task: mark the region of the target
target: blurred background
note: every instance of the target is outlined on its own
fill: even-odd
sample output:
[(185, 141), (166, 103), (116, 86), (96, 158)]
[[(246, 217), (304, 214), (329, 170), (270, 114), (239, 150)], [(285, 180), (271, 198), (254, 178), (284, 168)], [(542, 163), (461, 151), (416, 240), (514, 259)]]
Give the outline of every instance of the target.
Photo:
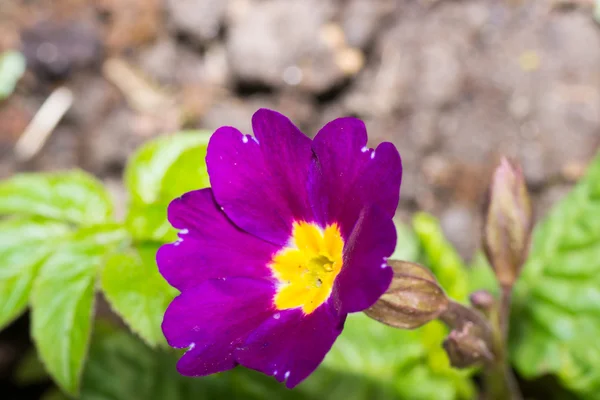
[[(400, 149), (405, 169), (400, 202), (400, 216), (407, 220), (415, 210), (429, 211), (440, 218), (442, 228), (464, 258), (470, 259), (479, 246), (480, 210), (489, 177), (500, 155), (509, 155), (521, 161), (538, 217), (563, 196), (581, 175), (600, 145), (600, 26), (594, 19), (594, 0), (99, 0), (0, 0), (0, 53), (14, 49), (24, 56), (28, 68), (10, 96), (0, 102), (0, 179), (24, 171), (45, 171), (80, 167), (103, 179), (124, 210), (124, 193), (120, 180), (127, 158), (137, 146), (154, 137), (186, 129), (213, 129), (228, 124), (250, 133), (250, 117), (260, 106), (275, 109), (287, 115), (311, 137), (331, 118), (353, 115), (366, 121), (371, 146), (390, 140)], [(22, 318), (0, 336), (0, 378), (29, 345), (22, 335), (28, 320)]]

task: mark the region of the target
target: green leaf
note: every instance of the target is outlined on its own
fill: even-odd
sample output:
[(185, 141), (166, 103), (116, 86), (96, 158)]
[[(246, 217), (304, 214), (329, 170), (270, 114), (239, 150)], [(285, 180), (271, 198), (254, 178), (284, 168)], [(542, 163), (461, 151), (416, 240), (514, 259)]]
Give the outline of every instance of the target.
[(511, 324), (511, 355), (516, 366), (522, 375), (530, 378), (552, 373), (557, 375), (566, 387), (589, 399), (600, 399), (600, 341), (600, 241), (600, 185), (600, 157), (597, 157), (590, 166), (585, 177), (566, 198), (557, 205), (535, 231), (530, 256), (515, 291)]
[(484, 253), (478, 252), (473, 259), (471, 264), (468, 269), (469, 292), (471, 293), (478, 290), (485, 290), (495, 295), (499, 295), (499, 285), (494, 273)]
[(76, 394), (78, 390), (78, 383), (86, 352), (92, 323), (92, 310), (94, 298), (94, 273), (97, 266), (88, 257), (59, 253), (49, 260), (39, 277), (32, 298), (32, 335), (42, 358), (49, 372), (63, 389), (71, 394)]
[(175, 230), (171, 228), (167, 220), (166, 211), (170, 201), (186, 192), (206, 187), (210, 185), (205, 163), (206, 150), (208, 142), (209, 134), (204, 131), (182, 133), (158, 139), (143, 146), (132, 158), (125, 171), (125, 182), (131, 198), (130, 206), (126, 220), (127, 225), (135, 239), (164, 242), (176, 239)]
[[(421, 342), (425, 348), (426, 362), (420, 362), (408, 374), (411, 383), (406, 386), (407, 393), (411, 392), (417, 398), (453, 398), (451, 397), (440, 397), (437, 392), (443, 393), (444, 387), (447, 392), (452, 394), (452, 387), (460, 398), (473, 398), (476, 392), (469, 377), (473, 370), (458, 370), (451, 367), (446, 353), (441, 345), (448, 333), (448, 328), (439, 321), (434, 321), (417, 330), (408, 332)], [(432, 215), (421, 212), (415, 214), (413, 218), (413, 228), (420, 243), (422, 262), (432, 270), (441, 285), (452, 299), (465, 302), (469, 294), (469, 271), (461, 257), (452, 245), (446, 238), (436, 218)], [(415, 384), (411, 382), (419, 382), (419, 377), (428, 379), (429, 383), (423, 384)], [(435, 389), (437, 384), (441, 389)]]
[(31, 298), (32, 314), (32, 335), (40, 356), (47, 370), (61, 388), (69, 394), (76, 395), (78, 391), (80, 378), (88, 346), (92, 323), (95, 286), (95, 280), (106, 254), (123, 245), (126, 238), (125, 233), (119, 225), (105, 225), (80, 230), (65, 240), (63, 244), (54, 251), (43, 264), (34, 284)]
[(109, 222), (113, 212), (113, 208), (109, 195), (101, 183), (88, 174), (81, 171), (37, 174), (20, 174), (0, 183), (0, 214), (10, 214), (40, 217), (83, 225), (91, 225)]
[(208, 186), (209, 183), (204, 160), (209, 136), (204, 130), (195, 132), (185, 132), (157, 139), (146, 144), (133, 155), (125, 172), (126, 185), (134, 202), (140, 202), (146, 204), (151, 204), (172, 197), (178, 196), (187, 191)]
[(153, 241), (163, 243), (176, 241), (177, 237), (176, 230), (171, 226), (167, 219), (167, 215), (168, 201), (151, 204), (131, 204), (126, 218), (126, 225), (133, 238), (139, 241)]
[[(50, 374), (62, 389), (71, 394), (76, 394), (90, 334), (96, 277), (100, 270), (104, 256), (120, 246), (124, 246), (127, 238), (125, 229), (118, 225), (109, 223), (113, 211), (110, 199), (102, 184), (82, 171), (46, 174), (22, 174), (0, 183), (0, 214), (13, 214), (16, 218), (0, 221), (0, 328), (24, 311), (29, 302), (32, 308), (32, 335), (40, 356)], [(76, 232), (74, 225), (81, 227)]]
[(379, 323), (361, 314), (351, 314), (348, 318), (344, 330), (318, 370), (297, 388), (309, 394), (308, 398), (324, 398), (352, 400), (367, 399), (404, 399), (409, 400), (450, 399), (472, 399), (475, 392), (470, 378), (463, 372), (452, 369), (441, 345), (446, 332), (442, 324), (432, 323), (413, 331), (398, 330)]
[(26, 67), (26, 62), (25, 58), (21, 53), (14, 51), (8, 51), (0, 54), (0, 101), (5, 99), (13, 93), (17, 83), (21, 78), (25, 71)]
[(420, 247), (418, 239), (411, 227), (401, 222), (398, 218), (394, 218), (394, 223), (396, 228), (397, 238), (397, 244), (394, 253), (388, 258), (392, 259), (405, 261), (418, 262), (420, 257)]
[(136, 250), (115, 254), (109, 258), (101, 276), (101, 283), (105, 296), (115, 312), (121, 316), (131, 329), (152, 346), (165, 343), (161, 328), (161, 324), (164, 313), (168, 305), (178, 292), (170, 286), (158, 272), (155, 257), (158, 245), (154, 244), (138, 245)]
[(449, 296), (458, 301), (465, 301), (468, 296), (468, 288), (469, 290), (467, 269), (463, 261), (451, 243), (446, 239), (438, 222), (434, 216), (421, 212), (414, 215), (413, 220), (413, 227), (421, 246), (425, 260), (425, 265), (431, 269)]
[(70, 232), (69, 228), (63, 224), (45, 221), (33, 221), (13, 219), (0, 221), (0, 330), (21, 314), (27, 306), (33, 281), (40, 265), (50, 252), (52, 243), (55, 243)]

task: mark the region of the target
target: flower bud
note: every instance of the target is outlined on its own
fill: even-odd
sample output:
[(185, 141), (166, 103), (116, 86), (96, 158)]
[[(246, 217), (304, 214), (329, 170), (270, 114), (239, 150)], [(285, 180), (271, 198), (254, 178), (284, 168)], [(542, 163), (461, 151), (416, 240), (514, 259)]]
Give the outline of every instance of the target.
[(512, 286), (518, 276), (527, 256), (533, 222), (532, 213), (532, 207), (521, 168), (504, 157), (495, 171), (490, 188), (485, 210), (485, 219), (483, 237), (483, 246), (489, 261), (501, 285), (506, 286)]
[(460, 330), (453, 330), (445, 340), (443, 346), (447, 353), (452, 366), (458, 368), (464, 368), (483, 363), (489, 363), (493, 361), (493, 355), (483, 339), (480, 338), (475, 332), (474, 325), (470, 322), (466, 322)]
[(485, 290), (479, 290), (474, 292), (470, 296), (470, 301), (474, 308), (482, 312), (484, 315), (489, 316), (491, 312), (496, 305), (496, 301), (493, 295), (489, 292)]
[(387, 325), (402, 329), (413, 329), (421, 326), (430, 321), (435, 319), (447, 309), (449, 301), (445, 294), (430, 271), (424, 267), (414, 263), (394, 260), (388, 260), (388, 264), (393, 268), (394, 276), (389, 288), (373, 306), (365, 311), (368, 316)]

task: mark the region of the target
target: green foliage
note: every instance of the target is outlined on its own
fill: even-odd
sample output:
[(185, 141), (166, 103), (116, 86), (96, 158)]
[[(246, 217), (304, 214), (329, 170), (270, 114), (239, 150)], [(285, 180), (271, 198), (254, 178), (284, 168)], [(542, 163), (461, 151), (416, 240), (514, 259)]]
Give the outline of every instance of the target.
[(27, 306), (34, 279), (40, 266), (59, 240), (70, 233), (69, 229), (66, 225), (51, 221), (35, 221), (16, 219), (9, 219), (0, 222), (0, 282), (0, 329), (22, 314)]
[[(463, 302), (467, 300), (471, 285), (469, 269), (454, 247), (446, 238), (437, 219), (433, 216), (420, 211), (413, 216), (413, 229), (418, 239), (421, 250), (421, 263), (431, 269), (441, 286), (452, 299)], [(421, 328), (420, 338), (426, 342), (430, 366), (435, 366), (436, 371), (443, 372), (443, 376), (451, 377), (453, 382), (457, 388), (463, 388), (463, 392), (467, 392), (468, 387), (472, 393), (472, 383), (469, 377), (472, 371), (466, 370), (457, 370), (452, 368), (447, 355), (441, 345), (448, 333), (447, 327), (438, 321), (434, 321)], [(432, 390), (428, 395), (437, 398)]]
[(240, 367), (228, 372), (209, 377), (193, 379), (179, 375), (176, 370), (177, 353), (158, 350), (153, 350), (127, 333), (107, 331), (103, 333), (96, 332), (90, 353), (90, 358), (83, 379), (80, 400), (161, 400), (244, 399), (251, 400), (274, 399), (306, 399), (295, 391), (290, 391), (269, 377)]
[(160, 326), (164, 312), (167, 306), (177, 293), (159, 274), (155, 260), (155, 255), (160, 243), (176, 240), (176, 232), (167, 221), (167, 208), (170, 201), (186, 192), (208, 186), (209, 182), (204, 160), (208, 141), (208, 133), (199, 131), (183, 133), (154, 140), (141, 147), (132, 157), (125, 173), (125, 183), (129, 193), (130, 201), (125, 223), (133, 240), (133, 246), (110, 258), (102, 274), (102, 288), (114, 311), (120, 315), (134, 332), (152, 346), (165, 343)]
[(461, 372), (452, 369), (440, 346), (444, 333), (443, 325), (429, 324), (414, 331), (398, 330), (379, 323), (361, 314), (353, 314), (348, 317), (344, 330), (318, 370), (301, 385), (300, 389), (310, 394), (310, 398), (344, 399), (348, 400), (371, 399), (405, 399), (409, 400), (444, 399), (470, 399), (474, 397), (474, 388), (468, 377)]
[(93, 316), (93, 307), (95, 287), (95, 280), (106, 254), (110, 254), (110, 248), (119, 246), (124, 237), (124, 230), (118, 225), (102, 225), (92, 228), (85, 228), (65, 240), (44, 263), (35, 281), (31, 297), (32, 319), (32, 335), (41, 358), (50, 373), (58, 384), (69, 393), (77, 393), (81, 373), (90, 338)]
[[(359, 316), (349, 320), (343, 333), (325, 362), (339, 354), (354, 354), (359, 357), (367, 354), (364, 345), (351, 350), (350, 346), (364, 343), (360, 337), (372, 335), (373, 353), (381, 357), (380, 361), (391, 360), (385, 368), (387, 372), (374, 369), (371, 373), (374, 379), (384, 379), (395, 388), (402, 397), (408, 399), (457, 399), (474, 397), (474, 389), (468, 372), (455, 370), (450, 366), (448, 358), (441, 345), (448, 332), (446, 327), (436, 320), (414, 331), (400, 331)], [(413, 218), (413, 229), (396, 220), (396, 226), (398, 241), (395, 252), (391, 258), (422, 263), (432, 270), (445, 290), (455, 298), (463, 300), (467, 297), (468, 274), (464, 263), (454, 248), (445, 238), (436, 219), (431, 215), (420, 213)], [(355, 360), (352, 365), (370, 365), (367, 360)], [(396, 350), (398, 343), (402, 343), (401, 351)], [(337, 351), (341, 346), (348, 346), (343, 351)], [(349, 335), (354, 335), (353, 339), (348, 340)], [(394, 357), (399, 358), (394, 363)]]
[(204, 158), (206, 153), (207, 135), (201, 132), (192, 132), (154, 140), (143, 147), (132, 157), (125, 178), (131, 200), (125, 226), (113, 220), (113, 207), (108, 194), (100, 182), (82, 171), (41, 174), (21, 174), (0, 183), (0, 216), (10, 217), (0, 221), (0, 328), (4, 327), (31, 305), (32, 313), (32, 336), (46, 369), (63, 390), (72, 395), (77, 395), (92, 328), (93, 310), (96, 289), (100, 286), (112, 307), (136, 333), (151, 345), (164, 344), (160, 324), (164, 311), (176, 293), (159, 274), (155, 262), (155, 253), (160, 244), (175, 237), (175, 232), (167, 223), (166, 212), (170, 200), (188, 191), (209, 185)]
[[(398, 386), (402, 386), (405, 398), (425, 399), (436, 398), (474, 398), (474, 388), (468, 372), (454, 369), (450, 366), (447, 355), (441, 345), (448, 333), (447, 328), (440, 322), (434, 321), (414, 331), (397, 331), (379, 324), (374, 324), (372, 329), (391, 330), (390, 334), (401, 336), (402, 351), (413, 350), (418, 356), (407, 359), (406, 364), (410, 367), (401, 369), (404, 379), (397, 379)], [(467, 294), (466, 286), (470, 281), (467, 268), (457, 252), (445, 237), (435, 217), (424, 213), (417, 213), (413, 220), (413, 229), (405, 225), (397, 224), (398, 242), (393, 258), (417, 262), (427, 266), (432, 270), (445, 290), (456, 299), (465, 299)], [(394, 352), (391, 342), (388, 354)]]
[(164, 242), (175, 240), (176, 236), (175, 230), (170, 227), (166, 217), (167, 207), (170, 201), (188, 191), (210, 186), (204, 160), (209, 137), (205, 131), (183, 133), (168, 137), (160, 138), (145, 145), (132, 156), (125, 172), (125, 183), (130, 195), (130, 203), (126, 223), (133, 236), (137, 240), (143, 240)]
[(401, 222), (398, 218), (394, 218), (394, 222), (397, 236), (397, 244), (394, 253), (388, 258), (392, 259), (404, 261), (418, 262), (421, 256), (420, 252), (421, 250), (418, 238), (417, 237), (411, 227)]
[(0, 101), (5, 99), (10, 96), (13, 92), (17, 83), (24, 73), (25, 72), (26, 64), (25, 58), (21, 53), (14, 51), (8, 51), (0, 54)]
[(113, 207), (109, 196), (100, 182), (82, 171), (41, 174), (22, 174), (0, 183), (0, 215), (17, 215), (43, 218), (72, 223), (79, 225), (92, 225), (110, 221), (113, 211)]
[(154, 244), (144, 244), (135, 249), (130, 249), (125, 252), (115, 254), (110, 257), (102, 273), (101, 280), (102, 287), (105, 296), (114, 308), (134, 331), (152, 345), (163, 344), (165, 341), (160, 327), (164, 313), (168, 305), (177, 293), (159, 274), (154, 260), (158, 246)]
[(477, 252), (468, 269), (469, 294), (478, 290), (486, 290), (495, 295), (499, 295), (499, 284), (489, 263), (483, 252)]
[(458, 301), (465, 301), (468, 295), (468, 280), (467, 269), (463, 261), (451, 243), (446, 239), (436, 218), (426, 213), (421, 212), (414, 215), (413, 220), (413, 227), (422, 248), (424, 259), (424, 264), (431, 269), (449, 296)]
[(29, 303), (32, 308), (32, 335), (40, 356), (50, 374), (64, 390), (72, 394), (76, 393), (90, 334), (94, 293), (94, 281), (104, 256), (114, 247), (119, 246), (126, 237), (122, 226), (111, 223), (112, 207), (107, 193), (99, 182), (81, 171), (63, 173), (18, 175), (0, 184), (0, 215), (9, 213), (12, 217), (0, 221), (0, 311), (0, 327), (4, 326), (23, 312)]
[(600, 399), (600, 341), (600, 252), (600, 209), (600, 156), (590, 166), (586, 176), (567, 197), (554, 208), (548, 217), (535, 231), (530, 256), (515, 294), (511, 338), (512, 357), (520, 373), (527, 377), (535, 377), (547, 374), (557, 374), (565, 386), (589, 399)]
[[(299, 400), (320, 399), (339, 399), (352, 400), (371, 399), (388, 400), (470, 399), (474, 397), (474, 390), (469, 381), (460, 377), (446, 365), (431, 367), (425, 337), (432, 333), (425, 331), (399, 331), (380, 324), (362, 315), (352, 315), (347, 322), (347, 326), (322, 365), (304, 382), (291, 392), (272, 378), (240, 367), (217, 375), (194, 379), (181, 376), (176, 372), (175, 366), (178, 355), (174, 352), (152, 349), (125, 332), (113, 331), (100, 332), (96, 331), (90, 353), (90, 358), (84, 373), (81, 396), (82, 400), (118, 400), (241, 399), (250, 400), (273, 399)], [(447, 369), (454, 374), (446, 374)]]

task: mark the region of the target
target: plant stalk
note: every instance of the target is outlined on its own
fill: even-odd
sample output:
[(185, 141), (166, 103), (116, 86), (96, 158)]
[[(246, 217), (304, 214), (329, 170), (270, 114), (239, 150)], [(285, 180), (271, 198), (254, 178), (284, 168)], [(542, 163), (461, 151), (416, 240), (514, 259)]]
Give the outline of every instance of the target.
[(508, 285), (502, 285), (500, 303), (496, 310), (494, 310), (490, 316), (490, 321), (492, 325), (494, 362), (486, 367), (484, 379), (487, 400), (522, 400), (523, 398), (511, 369), (508, 359), (507, 343), (511, 303), (512, 286)]
[(482, 339), (489, 345), (492, 343), (493, 337), (493, 329), (485, 318), (482, 313), (472, 308), (463, 305), (457, 302), (451, 300), (446, 311), (438, 318), (451, 329), (462, 329), (464, 325), (468, 322), (472, 323), (477, 329)]

